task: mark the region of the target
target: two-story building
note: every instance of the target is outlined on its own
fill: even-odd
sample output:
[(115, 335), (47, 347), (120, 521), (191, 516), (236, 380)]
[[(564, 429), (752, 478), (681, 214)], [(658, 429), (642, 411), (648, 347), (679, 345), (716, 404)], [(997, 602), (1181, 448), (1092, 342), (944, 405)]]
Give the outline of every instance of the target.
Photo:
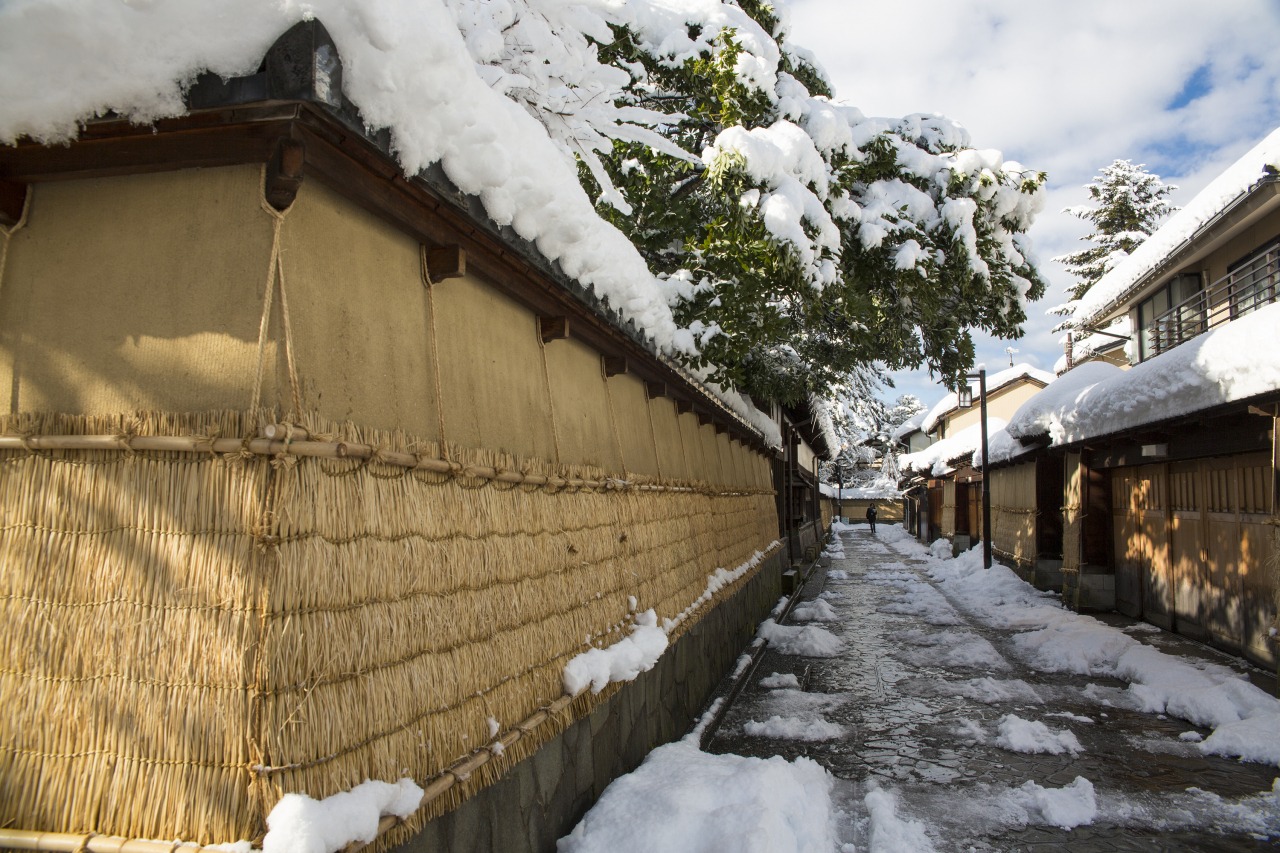
[[(972, 454), (980, 447), (980, 411), (978, 405), (963, 407), (956, 392), (949, 392), (932, 407), (920, 422), (918, 429), (901, 433), (895, 440), (919, 443), (921, 435), (930, 439), (929, 443), (903, 456), (899, 463), (909, 501), (915, 505), (907, 511), (909, 528), (927, 542), (942, 536), (959, 540), (962, 547), (982, 536), (981, 505), (982, 473), (971, 465)], [(1054, 375), (1025, 363), (991, 374), (986, 379), (988, 430), (1003, 428), (1010, 417), (1021, 405), (1054, 380)]]
[(1038, 515), (1061, 514), (1066, 591), (1077, 604), (1117, 610), (1269, 665), (1276, 661), (1278, 538), (1280, 534), (1277, 424), (1280, 408), (1280, 194), (1280, 131), (1276, 131), (1223, 173), (1084, 296), (1075, 317), (1088, 333), (1126, 319), (1132, 325), (1131, 370), (1094, 362), (1076, 367), (1013, 414), (1006, 435), (992, 445), (991, 477), (1011, 479), (1028, 465), (1063, 466), (1061, 497), (1030, 496), (1027, 509)]

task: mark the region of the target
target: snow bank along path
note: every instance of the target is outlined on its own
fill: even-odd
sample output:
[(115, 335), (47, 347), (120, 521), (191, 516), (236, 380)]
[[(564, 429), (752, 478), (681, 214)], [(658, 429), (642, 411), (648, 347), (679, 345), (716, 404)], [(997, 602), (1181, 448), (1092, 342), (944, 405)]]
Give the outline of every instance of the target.
[[(1042, 671), (1113, 677), (1129, 682), (1128, 695), (1140, 711), (1177, 717), (1214, 730), (1198, 747), (1203, 752), (1280, 766), (1280, 702), (1225, 666), (1171, 656), (1093, 618), (1068, 611), (1046, 593), (1039, 592), (1002, 565), (983, 571), (980, 549), (973, 549), (952, 560), (930, 559), (929, 573), (952, 602), (990, 627), (1022, 631), (1013, 639), (1015, 651), (1029, 664)], [(899, 550), (917, 549), (922, 556), (926, 549), (907, 539), (896, 544)]]

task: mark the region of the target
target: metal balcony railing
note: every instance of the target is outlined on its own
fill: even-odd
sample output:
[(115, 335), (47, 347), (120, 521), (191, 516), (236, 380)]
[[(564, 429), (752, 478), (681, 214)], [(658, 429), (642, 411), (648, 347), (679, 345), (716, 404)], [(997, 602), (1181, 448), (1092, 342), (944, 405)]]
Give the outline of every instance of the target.
[(1160, 354), (1217, 326), (1277, 301), (1280, 291), (1280, 243), (1234, 270), (1191, 297), (1155, 318), (1150, 332), (1154, 354)]

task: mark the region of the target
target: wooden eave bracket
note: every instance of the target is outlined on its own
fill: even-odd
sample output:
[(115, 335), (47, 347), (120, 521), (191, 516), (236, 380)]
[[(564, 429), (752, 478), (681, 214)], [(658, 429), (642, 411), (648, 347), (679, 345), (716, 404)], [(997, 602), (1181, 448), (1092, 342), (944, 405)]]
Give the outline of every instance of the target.
[(14, 226), (21, 220), (28, 190), (26, 184), (0, 179), (0, 226), (8, 228)]
[(693, 405), (692, 401), (685, 399), (677, 399), (675, 402), (677, 413), (681, 415), (692, 412), (693, 410)]
[(434, 284), (448, 279), (462, 277), (466, 275), (466, 251), (458, 245), (431, 247), (421, 246), (422, 277), (427, 284)]
[(569, 338), (570, 318), (566, 316), (540, 316), (539, 321), (540, 334), (543, 344), (555, 340)]
[(305, 147), (301, 142), (293, 139), (280, 139), (273, 153), (267, 164), (264, 182), (264, 195), (268, 203), (277, 211), (284, 211), (292, 205), (302, 184), (305, 161)]
[(629, 367), (627, 358), (622, 356), (601, 355), (602, 368), (605, 376), (608, 377), (625, 374), (629, 373)]
[(667, 396), (667, 386), (665, 382), (650, 381), (645, 383), (647, 396), (650, 400)]

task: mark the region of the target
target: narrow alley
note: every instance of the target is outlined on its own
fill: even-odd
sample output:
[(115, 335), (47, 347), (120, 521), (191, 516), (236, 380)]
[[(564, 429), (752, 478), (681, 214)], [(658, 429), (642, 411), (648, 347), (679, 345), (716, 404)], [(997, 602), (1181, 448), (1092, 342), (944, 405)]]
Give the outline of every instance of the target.
[[(1212, 725), (1196, 726), (1174, 715), (1178, 691), (1257, 709), (1275, 693), (1274, 679), (1247, 664), (1134, 621), (1108, 615), (1105, 623), (1061, 612), (1062, 625), (1042, 628), (1055, 618), (1056, 599), (1022, 584), (997, 566), (1010, 583), (996, 588), (946, 582), (948, 569), (967, 558), (938, 560), (898, 527), (883, 525), (874, 536), (866, 527), (842, 528), (781, 626), (766, 623), (761, 633), (772, 641), (750, 670), (740, 669), (745, 688), (702, 742), (707, 753), (812, 758), (832, 773), (835, 834), (844, 850), (1040, 850), (1105, 851), (1274, 849), (1280, 837), (1280, 798), (1276, 762), (1207, 754)], [(1187, 698), (1191, 717), (1205, 713)], [(1121, 669), (1126, 681), (1103, 673)], [(1123, 667), (1106, 656), (1123, 656)]]

